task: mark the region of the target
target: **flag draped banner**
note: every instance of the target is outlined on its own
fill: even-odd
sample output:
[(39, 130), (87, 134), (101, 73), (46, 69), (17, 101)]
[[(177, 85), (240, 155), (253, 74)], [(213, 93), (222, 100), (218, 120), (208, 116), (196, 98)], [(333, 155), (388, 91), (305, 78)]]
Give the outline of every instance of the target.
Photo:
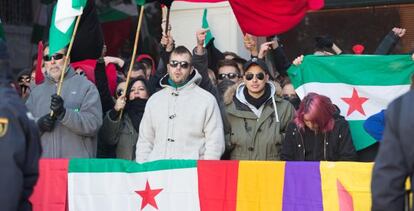
[(52, 55), (69, 44), (71, 38), (73, 33), (75, 22), (76, 17), (81, 15), (86, 4), (86, 0), (59, 0), (53, 10), (52, 19), (50, 28), (49, 33), (49, 55)]
[[(373, 163), (333, 162), (285, 162), (263, 161), (206, 161), (184, 160), (163, 160), (140, 164), (131, 161), (111, 159), (72, 159), (68, 162), (61, 162), (61, 169), (54, 160), (48, 160), (40, 163), (40, 179), (31, 200), (34, 205), (34, 211), (51, 209), (53, 204), (48, 206), (45, 202), (54, 203), (55, 211), (63, 211), (67, 203), (70, 211), (86, 210), (90, 211), (99, 210), (166, 210), (195, 211), (199, 210), (216, 211), (230, 211), (259, 210), (274, 211), (281, 210), (310, 211), (337, 210), (370, 210), (370, 182)], [(56, 182), (55, 179), (67, 179), (67, 182)], [(62, 202), (67, 193), (68, 202)]]
[(386, 56), (366, 55), (312, 56), (305, 56), (302, 64), (298, 66), (292, 65), (288, 71), (289, 76), (295, 88), (297, 93), (301, 99), (310, 92), (321, 94), (329, 97), (333, 103), (339, 107), (342, 115), (349, 123), (354, 144), (357, 150), (363, 149), (377, 142), (365, 132), (363, 128), (364, 121), (370, 116), (379, 112), (383, 109), (393, 100), (404, 93), (409, 90), (410, 78), (411, 74), (414, 73), (414, 62), (409, 55), (398, 55)]

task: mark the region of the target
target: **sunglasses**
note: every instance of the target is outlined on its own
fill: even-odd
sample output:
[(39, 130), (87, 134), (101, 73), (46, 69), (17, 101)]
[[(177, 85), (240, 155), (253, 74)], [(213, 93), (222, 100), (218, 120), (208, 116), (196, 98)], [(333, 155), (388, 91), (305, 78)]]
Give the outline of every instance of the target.
[(20, 82), (30, 82), (31, 78), (29, 77), (23, 77), (25, 76), (21, 77), (17, 80)]
[(186, 61), (181, 61), (171, 60), (169, 64), (171, 67), (176, 68), (179, 64), (181, 68), (186, 69), (190, 66), (190, 63)]
[(248, 81), (252, 80), (254, 77), (254, 76), (259, 80), (264, 80), (265, 76), (265, 75), (262, 71), (261, 73), (253, 74), (254, 73), (249, 73), (245, 74), (245, 79)]
[(63, 58), (64, 54), (58, 53), (51, 56), (49, 56), (47, 55), (43, 56), (43, 60), (46, 61), (51, 61), (52, 59), (52, 57), (55, 61), (58, 60), (59, 60)]
[(239, 74), (235, 73), (230, 73), (224, 74), (224, 73), (222, 74), (218, 74), (218, 78), (219, 80), (223, 80), (226, 79), (224, 78), (233, 79), (239, 76)]

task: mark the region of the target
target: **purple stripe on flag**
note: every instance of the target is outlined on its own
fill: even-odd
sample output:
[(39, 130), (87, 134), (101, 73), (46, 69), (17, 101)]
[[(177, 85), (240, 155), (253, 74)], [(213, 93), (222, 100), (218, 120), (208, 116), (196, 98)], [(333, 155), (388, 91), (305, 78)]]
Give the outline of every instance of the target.
[(285, 170), (285, 174), (283, 196), (283, 211), (323, 211), (323, 205), (321, 185), (321, 178), (320, 173), (319, 162), (286, 162)]

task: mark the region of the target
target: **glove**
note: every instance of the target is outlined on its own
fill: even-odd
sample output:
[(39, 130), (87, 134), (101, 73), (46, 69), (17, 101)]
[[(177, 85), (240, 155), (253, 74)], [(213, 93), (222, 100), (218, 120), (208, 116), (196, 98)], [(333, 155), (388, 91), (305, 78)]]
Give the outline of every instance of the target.
[(54, 128), (56, 120), (55, 116), (51, 117), (50, 114), (47, 114), (43, 116), (37, 121), (37, 124), (41, 132), (51, 132)]
[(66, 109), (64, 107), (64, 102), (61, 96), (55, 94), (51, 96), (51, 104), (50, 109), (54, 112), (54, 116), (60, 119), (62, 119), (64, 116), (66, 112)]

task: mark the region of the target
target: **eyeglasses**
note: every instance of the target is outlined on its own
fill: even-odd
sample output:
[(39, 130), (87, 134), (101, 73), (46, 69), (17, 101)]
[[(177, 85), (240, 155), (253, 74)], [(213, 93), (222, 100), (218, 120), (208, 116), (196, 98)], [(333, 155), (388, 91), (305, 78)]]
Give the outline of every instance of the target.
[(190, 63), (186, 61), (181, 61), (171, 60), (169, 64), (171, 67), (176, 68), (179, 64), (181, 68), (186, 69), (189, 67)]
[(54, 60), (59, 60), (63, 58), (64, 54), (58, 53), (51, 56), (49, 56), (47, 55), (43, 56), (43, 60), (46, 61), (51, 61), (53, 57)]
[(259, 80), (264, 80), (265, 76), (266, 75), (262, 72), (256, 74), (250, 73), (245, 74), (245, 79), (248, 81), (252, 80), (254, 77), (254, 76)]
[(224, 73), (222, 74), (218, 74), (218, 79), (220, 80), (224, 80), (225, 78), (232, 79), (233, 79), (239, 76), (239, 74), (237, 73)]

